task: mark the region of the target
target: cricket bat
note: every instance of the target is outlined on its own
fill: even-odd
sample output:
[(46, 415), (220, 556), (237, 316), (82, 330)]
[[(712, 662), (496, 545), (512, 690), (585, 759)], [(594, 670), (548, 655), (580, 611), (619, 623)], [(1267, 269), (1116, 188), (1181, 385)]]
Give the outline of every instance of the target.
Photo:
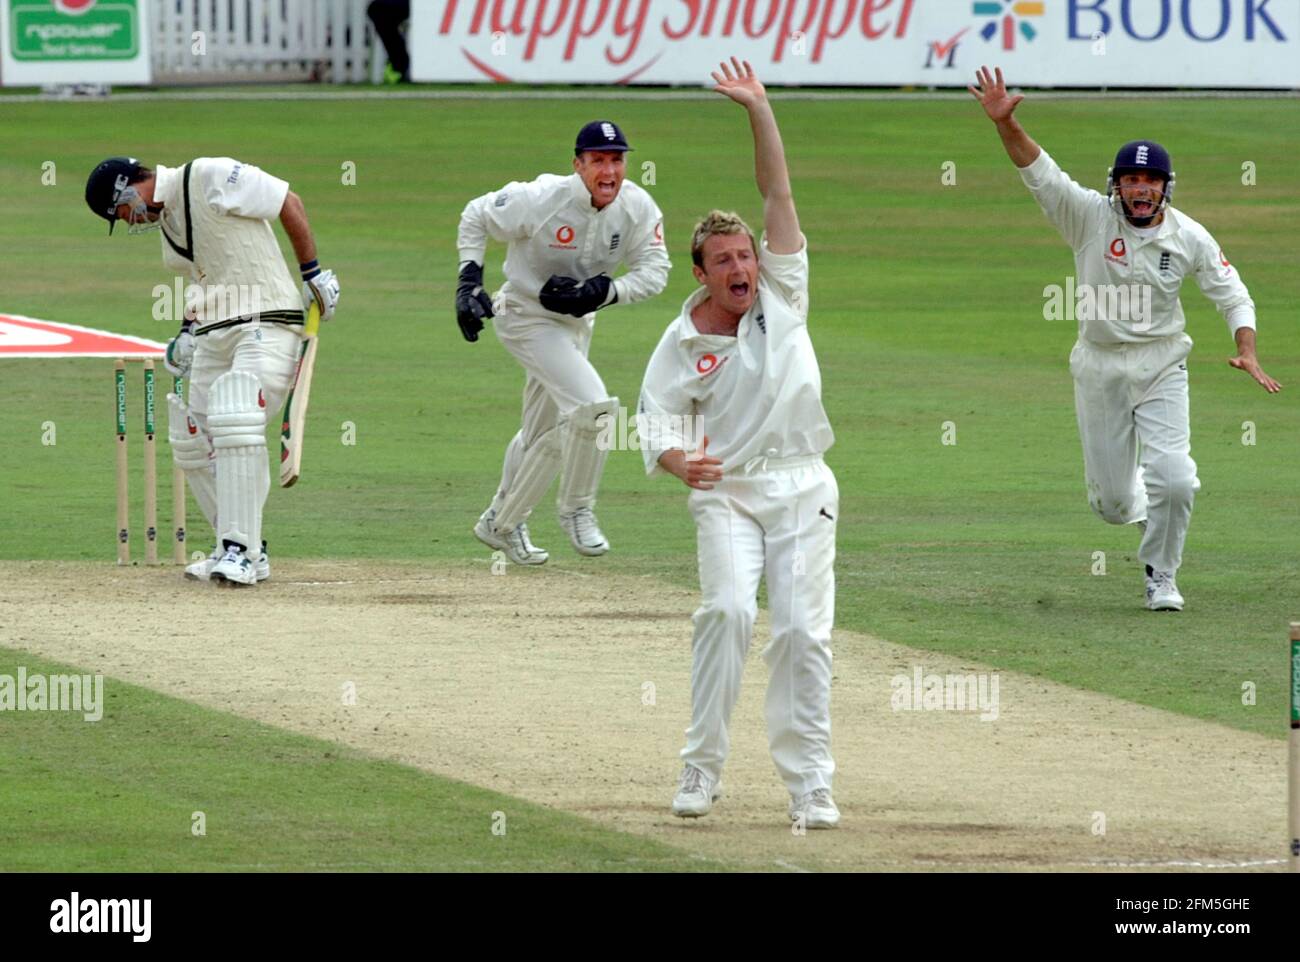
[(304, 328), (304, 333), (294, 377), (284, 407), (281, 432), (280, 487), (292, 487), (299, 479), (301, 471), (306, 415), (308, 408), (313, 373), (317, 350), (320, 319), (320, 309), (314, 302), (310, 308)]

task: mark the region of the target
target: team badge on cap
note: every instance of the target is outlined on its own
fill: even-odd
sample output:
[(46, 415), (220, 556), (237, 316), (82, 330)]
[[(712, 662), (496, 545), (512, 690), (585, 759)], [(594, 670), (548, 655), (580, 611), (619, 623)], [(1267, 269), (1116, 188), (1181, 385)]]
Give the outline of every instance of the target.
[(604, 151), (626, 151), (631, 150), (621, 129), (613, 121), (591, 121), (580, 130), (575, 143), (575, 156), (589, 150)]

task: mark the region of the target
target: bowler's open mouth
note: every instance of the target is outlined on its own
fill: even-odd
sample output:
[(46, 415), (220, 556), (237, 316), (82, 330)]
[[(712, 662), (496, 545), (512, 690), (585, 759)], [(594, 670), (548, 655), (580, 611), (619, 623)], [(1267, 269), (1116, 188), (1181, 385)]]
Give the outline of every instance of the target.
[(738, 284), (731, 284), (729, 288), (734, 297), (741, 298), (745, 297), (748, 293), (749, 289), (749, 283), (740, 283)]
[(1154, 204), (1148, 200), (1135, 200), (1130, 204), (1135, 214), (1141, 216), (1154, 212)]

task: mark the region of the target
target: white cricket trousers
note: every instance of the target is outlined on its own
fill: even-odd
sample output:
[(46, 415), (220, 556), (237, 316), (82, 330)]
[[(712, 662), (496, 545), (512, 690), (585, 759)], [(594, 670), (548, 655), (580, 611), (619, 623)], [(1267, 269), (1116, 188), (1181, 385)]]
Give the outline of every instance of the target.
[[(205, 436), (210, 436), (207, 421), (210, 388), (217, 378), (230, 371), (243, 371), (255, 375), (261, 384), (269, 423), (279, 428), (278, 420), (296, 368), (301, 339), (301, 328), (269, 323), (254, 325), (243, 325), (214, 331), (198, 336), (187, 386), (187, 403), (191, 413)], [(200, 506), (215, 530), (219, 527), (214, 505), (205, 505), (200, 501)], [(258, 496), (264, 504), (270, 488), (269, 462), (264, 484), (259, 482)], [(279, 450), (272, 449), (278, 462)], [(249, 546), (253, 550), (260, 550), (260, 546)]]
[(711, 491), (692, 490), (688, 502), (698, 528), (698, 560), (703, 602), (693, 616), (692, 717), (681, 758), (717, 782), (729, 752), (729, 722), (754, 628), (760, 579), (766, 577), (772, 636), (763, 654), (769, 673), (765, 712), (770, 751), (787, 791), (796, 796), (831, 785), (835, 768), (830, 749), (831, 634), (834, 617), (834, 563), (839, 494), (835, 477), (819, 456), (770, 463), (754, 472), (727, 475)]
[[(594, 318), (575, 319), (571, 322), (559, 322), (549, 317), (532, 317), (516, 314), (502, 314), (495, 319), (493, 326), (499, 341), (519, 362), (526, 372), (522, 409), (522, 427), (507, 445), (500, 484), (492, 505), (499, 510), (526, 452), (545, 435), (558, 427), (559, 421), (580, 405), (593, 403), (608, 398), (603, 380), (587, 357), (594, 328)], [(557, 456), (554, 472), (560, 472)]]
[(1095, 512), (1110, 524), (1126, 524), (1146, 519), (1147, 527), (1138, 552), (1139, 560), (1153, 569), (1174, 572), (1180, 567), (1195, 494), (1200, 487), (1190, 449), (1187, 359), (1193, 342), (1185, 333), (1145, 343), (1105, 346), (1079, 340), (1070, 355), (1070, 370), (1074, 379), (1077, 417), (1083, 450), (1088, 501)]

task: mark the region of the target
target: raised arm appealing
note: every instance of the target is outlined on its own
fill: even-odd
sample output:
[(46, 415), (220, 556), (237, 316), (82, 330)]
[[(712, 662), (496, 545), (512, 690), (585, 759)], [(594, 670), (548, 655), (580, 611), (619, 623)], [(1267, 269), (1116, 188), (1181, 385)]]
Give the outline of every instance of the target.
[(764, 225), (769, 249), (776, 254), (792, 254), (801, 250), (802, 238), (782, 142), (777, 122), (764, 88), (748, 61), (739, 61), (733, 57), (730, 64), (722, 63), (719, 71), (712, 72), (716, 90), (743, 106), (748, 113), (755, 142), (755, 172), (757, 186), (764, 200)]
[(1038, 158), (1041, 148), (1027, 133), (1014, 116), (1015, 109), (1024, 99), (1024, 95), (1011, 96), (1007, 92), (1001, 69), (997, 67), (992, 75), (987, 67), (981, 67), (977, 74), (981, 87), (968, 86), (968, 90), (976, 97), (995, 126), (1009, 157), (1018, 168), (1028, 167)]

